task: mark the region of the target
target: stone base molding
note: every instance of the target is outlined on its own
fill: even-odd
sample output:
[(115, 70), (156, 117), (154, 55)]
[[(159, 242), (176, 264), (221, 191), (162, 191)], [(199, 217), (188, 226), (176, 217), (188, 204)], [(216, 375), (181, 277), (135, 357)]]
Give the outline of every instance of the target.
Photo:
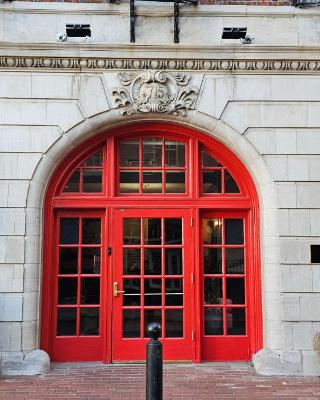
[(24, 356), (22, 352), (17, 352), (3, 353), (1, 357), (1, 376), (26, 375), (40, 375), (44, 374), (49, 373), (50, 369), (50, 360), (49, 356), (46, 352), (42, 350), (37, 349)]

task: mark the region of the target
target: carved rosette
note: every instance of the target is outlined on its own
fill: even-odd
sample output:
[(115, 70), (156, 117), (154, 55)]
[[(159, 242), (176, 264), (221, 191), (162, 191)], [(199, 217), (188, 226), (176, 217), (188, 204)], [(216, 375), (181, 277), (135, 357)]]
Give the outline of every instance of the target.
[(142, 71), (138, 72), (122, 72), (117, 75), (123, 87), (112, 89), (112, 96), (115, 108), (120, 108), (122, 115), (131, 115), (137, 113), (146, 113), (150, 112), (161, 113), (167, 113), (184, 116), (188, 110), (193, 109), (199, 90), (198, 88), (188, 85), (191, 77), (190, 74), (180, 73), (170, 73), (166, 71)]

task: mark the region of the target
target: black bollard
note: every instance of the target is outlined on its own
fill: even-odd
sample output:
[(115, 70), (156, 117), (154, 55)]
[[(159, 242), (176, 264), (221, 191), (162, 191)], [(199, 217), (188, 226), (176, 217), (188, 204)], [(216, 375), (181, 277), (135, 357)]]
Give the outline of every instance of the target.
[(163, 396), (163, 371), (162, 348), (162, 344), (157, 340), (160, 336), (161, 332), (161, 328), (160, 324), (153, 322), (148, 325), (147, 330), (148, 335), (151, 339), (148, 343), (146, 347), (147, 356), (146, 359), (146, 400), (162, 400)]

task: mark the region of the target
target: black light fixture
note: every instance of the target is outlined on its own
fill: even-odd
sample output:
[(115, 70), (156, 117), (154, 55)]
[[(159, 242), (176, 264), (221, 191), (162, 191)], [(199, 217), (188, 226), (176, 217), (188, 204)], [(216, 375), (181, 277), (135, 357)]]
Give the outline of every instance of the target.
[(66, 24), (66, 33), (67, 37), (91, 37), (91, 33), (90, 24)]

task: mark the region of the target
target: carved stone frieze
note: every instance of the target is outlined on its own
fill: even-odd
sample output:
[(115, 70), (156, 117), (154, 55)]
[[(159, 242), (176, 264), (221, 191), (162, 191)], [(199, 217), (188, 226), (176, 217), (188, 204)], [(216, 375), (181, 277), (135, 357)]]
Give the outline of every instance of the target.
[(111, 70), (161, 70), (182, 71), (225, 72), (246, 73), (250, 72), (255, 73), (308, 73), (320, 72), (320, 60), (282, 59), (243, 59), (239, 60), (231, 59), (177, 59), (121, 58), (85, 57), (59, 57), (49, 56), (41, 57), (19, 56), (0, 56), (0, 70), (32, 70), (36, 71), (47, 70), (57, 70), (101, 72)]
[(188, 85), (191, 77), (190, 74), (180, 73), (172, 73), (165, 71), (143, 71), (134, 72), (122, 72), (118, 74), (118, 78), (123, 86), (112, 90), (112, 95), (115, 108), (120, 108), (123, 115), (130, 115), (138, 112), (145, 113), (151, 112), (164, 113), (170, 113), (176, 115), (185, 115), (187, 110), (192, 109), (199, 91), (196, 87)]

